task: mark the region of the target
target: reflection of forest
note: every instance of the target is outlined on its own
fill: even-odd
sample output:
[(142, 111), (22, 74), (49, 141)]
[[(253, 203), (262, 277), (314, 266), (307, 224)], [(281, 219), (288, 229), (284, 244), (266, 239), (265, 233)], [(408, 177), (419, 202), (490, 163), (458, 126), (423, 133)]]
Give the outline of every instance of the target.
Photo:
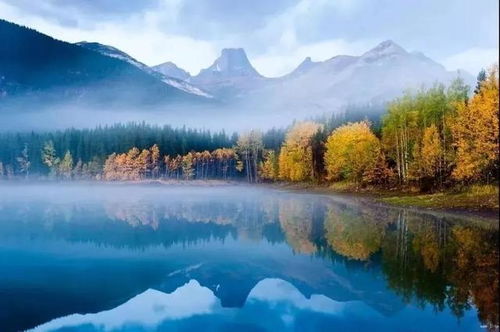
[(480, 320), (492, 330), (498, 328), (499, 319), (498, 278), (499, 259), (498, 242), (498, 230), (465, 223), (453, 222), (438, 218), (424, 218), (401, 211), (395, 223), (395, 229), (387, 235), (382, 244), (383, 268), (391, 288), (408, 300), (414, 297), (422, 306), (427, 303), (442, 311), (446, 304), (460, 318), (466, 309), (471, 308), (471, 300), (478, 310)]
[(458, 318), (473, 305), (477, 307), (481, 321), (493, 330), (498, 324), (498, 258), (498, 228), (484, 223), (418, 213), (405, 210), (334, 201), (329, 198), (280, 194), (247, 197), (193, 199), (182, 197), (178, 199), (142, 201), (104, 201), (102, 209), (97, 206), (30, 204), (32, 205), (0, 206), (0, 238), (13, 233), (61, 237), (70, 241), (86, 241), (115, 246), (145, 246), (159, 244), (166, 246), (176, 243), (193, 244), (203, 241), (224, 240), (229, 234), (240, 239), (265, 240), (272, 243), (285, 241), (296, 253), (311, 254), (344, 262), (353, 268), (369, 268), (368, 262), (381, 267), (389, 287), (407, 301), (415, 301), (423, 306), (430, 303), (437, 311), (449, 306)]
[(447, 304), (457, 317), (461, 317), (466, 309), (471, 309), (471, 301), (477, 307), (480, 320), (493, 330), (498, 328), (499, 321), (498, 274), (499, 263), (498, 238), (498, 228), (459, 220), (450, 220), (429, 215), (418, 214), (403, 210), (384, 210), (358, 206), (352, 207), (333, 205), (328, 208), (325, 220), (325, 239), (335, 252), (351, 259), (365, 261), (379, 251), (382, 255), (382, 268), (390, 287), (403, 297), (406, 301), (415, 300), (422, 306), (429, 304), (441, 312)]

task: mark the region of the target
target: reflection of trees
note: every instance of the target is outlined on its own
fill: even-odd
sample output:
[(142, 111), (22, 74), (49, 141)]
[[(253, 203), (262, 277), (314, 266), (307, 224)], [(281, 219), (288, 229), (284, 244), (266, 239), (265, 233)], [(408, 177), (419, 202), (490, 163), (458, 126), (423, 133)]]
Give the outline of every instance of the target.
[(443, 310), (447, 304), (457, 317), (461, 317), (465, 310), (471, 309), (471, 300), (477, 307), (480, 320), (491, 328), (498, 326), (498, 231), (460, 222), (452, 222), (433, 217), (411, 214), (402, 210), (396, 220), (394, 229), (387, 234), (383, 241), (383, 269), (390, 287), (408, 301), (415, 298), (422, 307), (427, 303), (433, 305), (436, 310)]
[(287, 198), (279, 199), (279, 220), (281, 227), (285, 234), (286, 239), (289, 245), (296, 251), (300, 253), (314, 253), (317, 249), (315, 244), (311, 240), (311, 236), (313, 225), (314, 205), (308, 200)]
[(389, 286), (406, 301), (415, 301), (423, 306), (429, 304), (439, 311), (448, 306), (458, 318), (473, 305), (477, 307), (480, 320), (492, 329), (498, 326), (498, 270), (499, 266), (498, 229), (467, 221), (419, 214), (409, 211), (343, 203), (308, 196), (288, 195), (282, 194), (243, 198), (175, 198), (142, 202), (134, 200), (106, 201), (103, 206), (95, 204), (8, 204), (0, 201), (0, 239), (20, 237), (54, 239), (75, 242), (88, 242), (108, 246), (142, 248), (154, 245), (193, 244), (218, 240), (223, 241), (230, 235), (254, 239), (264, 238), (273, 243), (285, 241), (297, 252), (320, 255), (355, 269), (368, 266), (364, 261), (370, 260), (374, 272), (379, 273), (378, 265), (381, 260), (383, 273)]
[(236, 229), (239, 236), (244, 238), (259, 239), (262, 237), (262, 228), (267, 224), (275, 220), (267, 214), (266, 204), (260, 204), (260, 201), (250, 200), (230, 200), (226, 201), (214, 200), (196, 200), (184, 199), (182, 200), (175, 200), (160, 202), (162, 203), (140, 202), (108, 201), (104, 203), (105, 210), (109, 218), (116, 220), (124, 221), (133, 227), (142, 226), (149, 226), (154, 229), (158, 229), (160, 223), (167, 223), (171, 220), (180, 220), (190, 223), (209, 223), (232, 226)]
[(144, 203), (128, 204), (124, 204), (120, 202), (107, 202), (104, 206), (107, 214), (110, 218), (127, 222), (127, 223), (133, 227), (142, 226), (149, 226), (153, 229), (158, 229), (160, 216), (158, 209), (158, 207)]
[(460, 316), (464, 310), (470, 306), (468, 300), (471, 296), (479, 312), (479, 317), (481, 321), (486, 323), (491, 330), (498, 326), (499, 322), (499, 302), (498, 304), (499, 284), (499, 269), (498, 232), (491, 232), (476, 228), (468, 228), (461, 226), (457, 226), (452, 229), (451, 236), (452, 243), (450, 244), (454, 253), (453, 265), (451, 266), (450, 279), (452, 286), (449, 291), (450, 305), (456, 314)]
[(384, 234), (384, 224), (375, 219), (364, 211), (333, 206), (328, 209), (325, 222), (325, 235), (327, 243), (331, 246), (334, 251), (349, 258), (357, 260), (366, 260), (374, 253), (380, 249), (381, 244)]

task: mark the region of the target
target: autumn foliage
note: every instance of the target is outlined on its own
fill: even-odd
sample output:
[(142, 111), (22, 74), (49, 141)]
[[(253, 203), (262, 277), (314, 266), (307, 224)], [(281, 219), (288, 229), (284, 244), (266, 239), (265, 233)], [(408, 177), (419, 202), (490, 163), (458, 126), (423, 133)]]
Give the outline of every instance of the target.
[(457, 104), (457, 115), (452, 127), (452, 131), (454, 139), (454, 145), (456, 148), (456, 167), (453, 172), (453, 177), (458, 180), (490, 180), (498, 172), (499, 164), (499, 96), (498, 73), (498, 65), (490, 70), (489, 74), (485, 81), (481, 82), (479, 90), (468, 102), (461, 102)]
[[(463, 184), (498, 183), (499, 161), (499, 95), (498, 66), (494, 66), (488, 73), (482, 71), (472, 95), (469, 87), (459, 78), (447, 86), (437, 83), (430, 87), (407, 92), (387, 104), (386, 111), (380, 120), (375, 119), (359, 121), (361, 117), (333, 116), (332, 121), (326, 120), (297, 122), (287, 130), (274, 128), (264, 133), (254, 130), (228, 137), (224, 132), (212, 135), (208, 132), (139, 126), (123, 127), (117, 126), (97, 131), (104, 141), (90, 144), (86, 143), (94, 133), (66, 132), (54, 142), (52, 133), (43, 140), (34, 136), (31, 144), (24, 143), (15, 136), (8, 138), (20, 146), (18, 150), (6, 149), (2, 149), (3, 157), (0, 161), (0, 178), (11, 178), (17, 175), (27, 178), (41, 168), (49, 178), (72, 179), (103, 179), (109, 181), (119, 181), (166, 178), (183, 180), (200, 179), (238, 179), (250, 182), (272, 181), (328, 183), (340, 182), (348, 188), (374, 187), (415, 189), (423, 191), (440, 190)], [(107, 136), (114, 136), (124, 132), (131, 133), (126, 137), (113, 139)]]

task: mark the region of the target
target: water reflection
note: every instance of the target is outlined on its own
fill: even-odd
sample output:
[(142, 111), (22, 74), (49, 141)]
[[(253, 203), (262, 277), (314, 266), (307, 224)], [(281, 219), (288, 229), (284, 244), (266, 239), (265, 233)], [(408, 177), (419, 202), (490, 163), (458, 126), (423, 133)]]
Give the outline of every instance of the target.
[(251, 188), (171, 188), (106, 186), (102, 188), (73, 187), (52, 189), (18, 187), (0, 190), (0, 269), (5, 272), (0, 276), (0, 330), (36, 329), (46, 331), (64, 328), (87, 331), (178, 329), (202, 327), (216, 330), (238, 326), (249, 329), (288, 330), (321, 330), (332, 324), (340, 328), (400, 329), (408, 327), (408, 321), (419, 321), (418, 329), (424, 329), (425, 321), (441, 321), (441, 325), (429, 324), (427, 330), (480, 330), (480, 323), (492, 330), (498, 327), (498, 227), (497, 222), (383, 207), (347, 198), (298, 194)]

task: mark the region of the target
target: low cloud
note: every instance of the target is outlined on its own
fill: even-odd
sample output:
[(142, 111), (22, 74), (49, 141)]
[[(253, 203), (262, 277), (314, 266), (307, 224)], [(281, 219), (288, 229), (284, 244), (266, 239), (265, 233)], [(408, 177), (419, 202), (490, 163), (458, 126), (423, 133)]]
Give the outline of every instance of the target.
[(473, 75), (476, 75), (482, 68), (486, 68), (497, 62), (498, 64), (499, 52), (498, 48), (471, 48), (464, 51), (446, 58), (442, 60), (442, 64), (449, 70), (457, 70), (462, 69), (467, 71)]
[[(194, 74), (210, 65), (223, 47), (243, 47), (259, 71), (266, 76), (278, 76), (290, 71), (308, 55), (317, 61), (327, 59), (339, 54), (358, 54), (367, 50), (381, 40), (392, 39), (410, 50), (418, 50), (435, 59), (440, 60), (450, 69), (463, 68), (472, 72), (490, 64), (498, 54), (498, 1), (450, 0), (437, 1), (429, 0), (414, 2), (391, 0), (372, 1), (366, 0), (266, 0), (244, 1), (222, 0), (92, 0), (46, 0), (42, 1), (20, 0), (0, 0), (0, 18), (31, 27), (56, 38), (71, 42), (86, 40), (108, 44), (119, 48), (148, 65), (171, 61)], [(476, 18), (476, 25), (463, 24), (472, 18)]]

